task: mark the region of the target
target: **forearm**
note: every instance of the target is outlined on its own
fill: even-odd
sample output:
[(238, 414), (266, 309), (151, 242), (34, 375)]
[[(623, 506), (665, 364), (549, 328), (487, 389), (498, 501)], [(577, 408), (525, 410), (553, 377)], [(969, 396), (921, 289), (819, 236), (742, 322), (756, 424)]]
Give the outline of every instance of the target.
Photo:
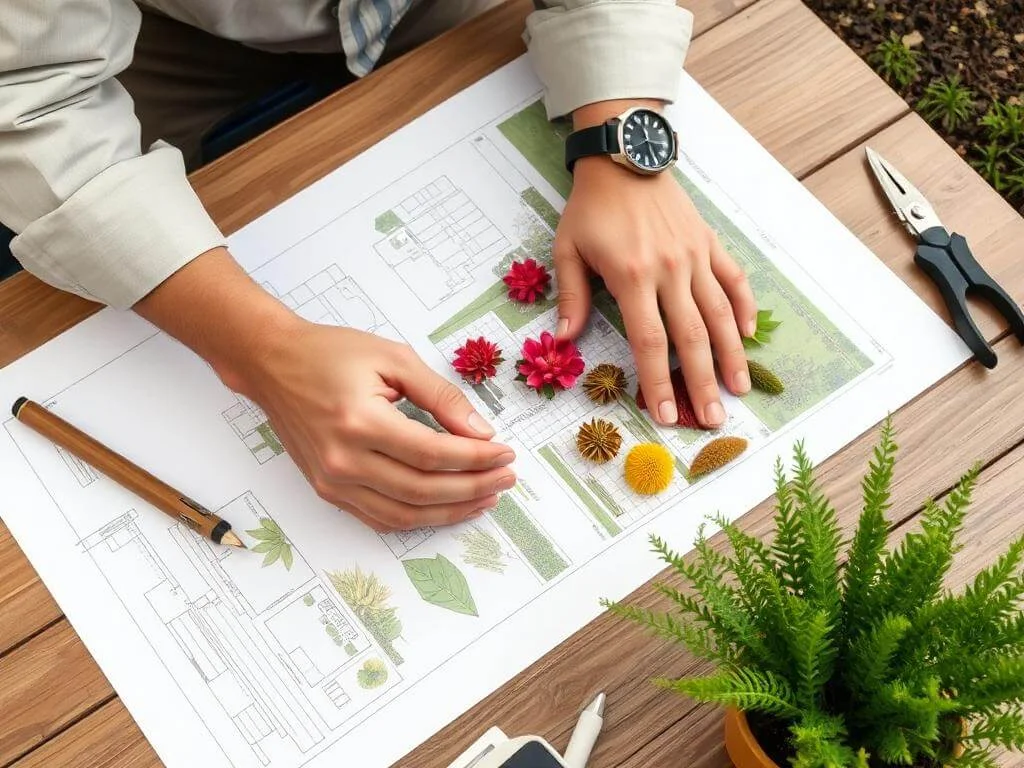
[(226, 248), (220, 247), (206, 252), (183, 267), (133, 306), (136, 312), (191, 349), (208, 362), (227, 387), (244, 394), (248, 388), (247, 381), (259, 370), (266, 359), (300, 322), (297, 316), (252, 280), (230, 255)]

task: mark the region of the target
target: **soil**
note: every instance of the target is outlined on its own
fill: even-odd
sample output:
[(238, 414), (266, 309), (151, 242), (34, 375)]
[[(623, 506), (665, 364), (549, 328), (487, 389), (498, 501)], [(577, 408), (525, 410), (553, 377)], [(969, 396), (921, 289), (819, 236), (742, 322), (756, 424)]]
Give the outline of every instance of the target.
[[(806, 5), (815, 13), (862, 58), (877, 70), (868, 57), (895, 32), (906, 47), (918, 52), (919, 71), (916, 78), (907, 85), (889, 83), (912, 106), (916, 106), (927, 85), (935, 79), (959, 74), (962, 83), (974, 93), (974, 114), (954, 131), (948, 131), (937, 121), (929, 123), (967, 161), (980, 161), (982, 147), (989, 143), (988, 130), (978, 122), (994, 101), (1024, 106), (1024, 0), (819, 0), (805, 0)], [(999, 190), (1014, 207), (1024, 213), (1024, 183), (1017, 190)], [(1024, 160), (1024, 140), (1006, 149)], [(996, 186), (991, 175), (979, 169), (989, 182)], [(1016, 169), (1012, 162), (1007, 162), (1008, 173)]]

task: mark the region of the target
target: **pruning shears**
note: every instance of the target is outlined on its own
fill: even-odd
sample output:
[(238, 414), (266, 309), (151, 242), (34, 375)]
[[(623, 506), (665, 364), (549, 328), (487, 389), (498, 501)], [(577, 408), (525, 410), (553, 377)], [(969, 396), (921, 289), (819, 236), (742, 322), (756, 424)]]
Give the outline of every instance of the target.
[(910, 234), (916, 236), (918, 243), (915, 254), (915, 262), (939, 288), (956, 331), (980, 363), (990, 369), (996, 366), (997, 356), (970, 316), (966, 300), (969, 294), (985, 299), (1008, 321), (1010, 329), (1024, 345), (1024, 314), (1014, 300), (991, 277), (976, 260), (963, 236), (947, 230), (924, 195), (887, 161), (871, 148), (866, 148), (866, 155), (871, 168), (899, 218)]

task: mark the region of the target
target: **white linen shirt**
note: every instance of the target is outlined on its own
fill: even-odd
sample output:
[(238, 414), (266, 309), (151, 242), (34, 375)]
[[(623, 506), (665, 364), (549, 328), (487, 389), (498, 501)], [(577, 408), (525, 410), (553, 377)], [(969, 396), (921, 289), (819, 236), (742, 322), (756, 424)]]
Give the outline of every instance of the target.
[[(131, 62), (142, 16), (134, 0), (0, 0), (0, 221), (17, 233), (11, 248), (25, 269), (53, 286), (119, 309), (128, 309), (193, 258), (227, 242), (189, 185), (181, 152), (161, 140), (143, 149), (131, 98), (116, 78)], [(548, 117), (564, 116), (585, 103), (624, 98), (674, 99), (692, 31), (692, 15), (669, 0), (535, 0), (524, 34), (532, 64), (544, 87)], [(348, 69), (358, 76), (368, 72), (382, 52), (385, 40), (411, 2), (406, 0), (138, 0), (143, 4), (211, 33), (258, 48), (281, 51), (344, 51)]]

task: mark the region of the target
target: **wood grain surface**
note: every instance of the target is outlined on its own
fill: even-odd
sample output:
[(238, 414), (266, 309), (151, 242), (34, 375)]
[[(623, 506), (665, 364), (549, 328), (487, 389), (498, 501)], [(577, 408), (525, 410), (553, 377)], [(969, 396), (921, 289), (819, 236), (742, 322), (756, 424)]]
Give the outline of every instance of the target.
[[(797, 0), (701, 0), (683, 3), (695, 12), (697, 34), (686, 62), (689, 72), (909, 286), (945, 317), (935, 290), (912, 265), (912, 243), (876, 190), (862, 159), (865, 142), (898, 165), (930, 198), (947, 224), (968, 237), (980, 261), (1015, 296), (1024, 295), (1020, 245), (1024, 240), (1024, 221)], [(656, 690), (648, 678), (695, 670), (693, 658), (605, 615), (572, 636), (398, 764), (406, 768), (442, 768), (486, 727), (497, 722), (509, 732), (538, 732), (563, 748), (581, 703), (600, 688), (609, 694), (609, 710), (592, 767), (724, 766), (719, 713)], [(530, 2), (514, 0), (394, 62), (194, 175), (193, 184), (224, 231), (230, 233), (415, 117), (524, 51), (520, 35)], [(159, 761), (4, 526), (0, 528), (0, 766), (159, 766)], [(892, 519), (898, 530), (913, 525), (923, 497), (943, 494), (971, 461), (986, 462), (974, 512), (969, 518), (970, 544), (958, 557), (954, 577), (967, 580), (990, 556), (987, 542), (1003, 541), (1023, 524), (1012, 488), (1022, 469), (1024, 432), (1024, 352), (1014, 338), (997, 342), (1000, 366), (991, 372), (969, 364), (895, 414), (900, 446)], [(0, 284), (0, 365), (12, 361), (96, 310), (95, 305), (53, 290), (24, 274)], [(860, 476), (877, 435), (869, 433), (823, 464), (820, 475), (848, 527), (855, 518)], [(766, 502), (742, 518), (745, 529), (765, 533), (771, 508)], [(991, 341), (1004, 335), (1002, 320), (981, 310), (982, 329)], [(630, 599), (660, 605), (648, 584)]]

